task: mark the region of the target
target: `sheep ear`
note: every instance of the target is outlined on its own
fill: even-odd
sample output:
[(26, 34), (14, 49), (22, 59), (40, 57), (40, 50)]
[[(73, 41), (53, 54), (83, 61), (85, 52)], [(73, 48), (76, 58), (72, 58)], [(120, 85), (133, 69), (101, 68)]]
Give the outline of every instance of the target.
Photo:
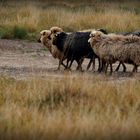
[(56, 31), (55, 29), (53, 32), (54, 34), (58, 32)]
[(106, 29), (104, 29), (100, 28), (102, 29), (97, 29), (97, 31), (100, 31), (105, 34), (109, 34), (108, 33)]
[(90, 34), (90, 38), (91, 38), (96, 36), (94, 34)]
[(101, 36), (101, 33), (96, 33), (96, 36), (99, 37)]
[(89, 44), (91, 42), (91, 38), (89, 38), (88, 41)]
[(48, 39), (51, 40), (51, 35), (50, 36), (49, 34)]
[(43, 32), (43, 35), (46, 35), (46, 32)]

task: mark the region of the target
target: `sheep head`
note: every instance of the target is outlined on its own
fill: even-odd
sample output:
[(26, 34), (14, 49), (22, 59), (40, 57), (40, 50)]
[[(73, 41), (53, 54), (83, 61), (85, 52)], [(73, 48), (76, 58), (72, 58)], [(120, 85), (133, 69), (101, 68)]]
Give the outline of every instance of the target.
[(51, 27), (50, 29), (52, 41), (54, 43), (55, 40), (58, 34), (59, 34), (64, 31), (59, 27), (53, 26), (55, 27)]
[(51, 32), (50, 30), (49, 30), (42, 30), (40, 33), (40, 37), (38, 41), (39, 42), (40, 42), (44, 45), (46, 45), (44, 46), (50, 50), (51, 50), (52, 43)]
[(56, 27), (51, 27), (50, 30), (53, 35), (59, 34), (60, 33), (64, 31), (59, 27), (54, 26)]
[(88, 41), (91, 45), (92, 46), (93, 46), (98, 42), (102, 35), (103, 35), (105, 34), (100, 31), (94, 30), (93, 30), (90, 35), (90, 37)]

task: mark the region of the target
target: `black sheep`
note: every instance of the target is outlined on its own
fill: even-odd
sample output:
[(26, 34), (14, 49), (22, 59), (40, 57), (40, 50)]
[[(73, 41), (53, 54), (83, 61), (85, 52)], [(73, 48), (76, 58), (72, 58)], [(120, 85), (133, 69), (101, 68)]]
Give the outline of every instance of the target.
[(53, 43), (60, 51), (64, 52), (64, 59), (67, 59), (67, 68), (71, 68), (71, 66), (74, 60), (78, 63), (78, 65), (77, 69), (81, 69), (81, 65), (83, 61), (84, 58), (89, 58), (93, 63), (95, 60), (95, 58), (98, 58), (96, 54), (93, 51), (89, 43), (88, 42), (89, 37), (90, 33), (91, 32), (76, 32), (68, 34), (64, 32), (63, 32), (59, 34), (54, 38)]

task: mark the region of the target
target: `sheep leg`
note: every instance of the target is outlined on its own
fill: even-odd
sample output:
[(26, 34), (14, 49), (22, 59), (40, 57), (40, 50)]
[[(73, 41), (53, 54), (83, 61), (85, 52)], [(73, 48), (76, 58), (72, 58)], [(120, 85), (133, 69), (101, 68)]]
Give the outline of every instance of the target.
[(68, 65), (68, 69), (70, 69), (74, 60), (75, 59), (72, 59), (69, 66)]
[(68, 67), (63, 63), (63, 60), (59, 60), (59, 64), (57, 70), (60, 70), (61, 65), (65, 66), (63, 67), (66, 68)]
[(61, 60), (59, 60), (59, 62), (57, 70), (60, 70), (61, 62)]
[[(106, 68), (106, 64), (107, 65), (106, 62), (103, 62), (102, 72), (103, 71), (104, 72)], [(107, 66), (107, 67), (108, 67), (109, 66)]]
[(115, 71), (118, 71), (120, 67), (120, 65), (123, 63), (119, 62), (119, 64), (116, 69)]
[(122, 63), (123, 68), (123, 72), (126, 72), (126, 67), (124, 63)]
[(111, 75), (113, 71), (112, 64), (113, 63), (110, 63), (110, 73)]
[(92, 71), (95, 71), (95, 58), (94, 56), (92, 60), (93, 66), (92, 67)]
[(103, 59), (101, 62), (101, 68), (100, 72), (105, 72), (106, 68), (106, 63)]
[(66, 65), (64, 65), (64, 63), (60, 60), (59, 59), (59, 64), (57, 70), (60, 70), (61, 65), (63, 65), (66, 69)]
[(108, 68), (109, 64), (108, 61), (105, 67), (105, 73), (106, 75)]
[(68, 69), (69, 64), (70, 60), (68, 59), (67, 58), (66, 68), (64, 69)]
[(92, 62), (92, 60), (91, 58), (87, 67), (87, 69), (88, 71), (90, 67)]
[(63, 67), (66, 68), (68, 67), (62, 62), (61, 61), (61, 65), (65, 66)]
[(98, 72), (101, 72), (101, 64), (102, 66), (100, 58), (98, 58)]
[(105, 71), (105, 67), (106, 63), (105, 61), (100, 59), (99, 57), (98, 60), (99, 64), (98, 68), (98, 72), (104, 72)]
[(83, 58), (81, 59), (78, 61), (77, 60), (78, 65), (76, 69), (77, 70), (83, 71), (82, 70), (82, 64), (84, 59)]
[(135, 64), (134, 63), (134, 67), (132, 71), (133, 72), (137, 72), (137, 67), (139, 67)]
[(66, 65), (64, 65), (63, 61), (59, 60), (59, 64), (57, 70), (60, 70), (61, 65), (63, 65), (66, 69)]
[(118, 71), (120, 67), (121, 63), (123, 67), (123, 72), (126, 72), (126, 67), (124, 63), (122, 62), (121, 61), (115, 71)]
[(103, 59), (102, 61), (99, 57), (98, 60), (99, 64), (98, 68), (98, 72), (101, 72), (103, 69)]
[(91, 65), (92, 64), (93, 64), (92, 67), (93, 72), (95, 69), (95, 57), (91, 58), (87, 67), (87, 69), (88, 71)]

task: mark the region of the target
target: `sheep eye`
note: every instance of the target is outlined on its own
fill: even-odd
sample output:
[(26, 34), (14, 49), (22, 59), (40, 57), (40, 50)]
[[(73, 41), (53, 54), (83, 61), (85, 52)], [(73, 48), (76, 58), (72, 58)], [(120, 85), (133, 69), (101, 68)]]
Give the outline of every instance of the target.
[(53, 33), (55, 34), (56, 33), (55, 29)]
[(48, 39), (51, 40), (51, 38), (52, 37), (48, 36)]
[(43, 32), (43, 36), (47, 33)]
[(91, 35), (90, 37), (95, 37), (95, 35)]

